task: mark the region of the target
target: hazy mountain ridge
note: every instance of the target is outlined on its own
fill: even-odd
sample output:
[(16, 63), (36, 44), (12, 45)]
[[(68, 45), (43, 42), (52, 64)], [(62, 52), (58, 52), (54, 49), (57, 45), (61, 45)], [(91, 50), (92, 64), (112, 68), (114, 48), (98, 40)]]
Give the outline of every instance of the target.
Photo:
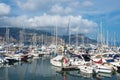
[[(30, 37), (28, 39), (27, 37), (25, 41), (29, 42), (32, 41), (33, 41), (32, 38), (34, 34), (36, 34), (36, 38), (37, 42), (42, 43), (48, 42), (49, 43), (55, 42), (55, 35), (54, 37), (53, 32), (51, 33), (47, 31), (43, 30), (28, 29), (18, 28), (9, 28), (10, 33), (8, 34), (10, 34), (10, 38), (11, 38), (16, 42), (18, 42), (20, 39), (20, 35), (19, 37), (20, 33), (21, 30), (25, 32), (25, 36), (29, 37), (28, 36)], [(92, 43), (96, 43), (96, 40), (91, 39), (87, 37), (83, 34), (78, 34), (78, 39), (77, 37), (78, 41), (78, 45), (79, 44), (83, 43), (83, 39), (84, 41), (84, 43)], [(68, 43), (69, 43), (69, 37), (68, 35), (62, 35), (64, 36), (58, 35), (58, 41), (62, 41), (61, 40), (61, 38), (63, 42)], [(70, 42), (71, 40), (71, 44), (75, 44), (76, 42), (76, 34), (74, 35), (73, 33), (70, 37), (71, 37)], [(0, 28), (0, 36), (4, 37), (6, 33), (6, 28)], [(44, 37), (43, 38), (43, 39), (40, 38)], [(59, 43), (61, 42), (57, 42)]]

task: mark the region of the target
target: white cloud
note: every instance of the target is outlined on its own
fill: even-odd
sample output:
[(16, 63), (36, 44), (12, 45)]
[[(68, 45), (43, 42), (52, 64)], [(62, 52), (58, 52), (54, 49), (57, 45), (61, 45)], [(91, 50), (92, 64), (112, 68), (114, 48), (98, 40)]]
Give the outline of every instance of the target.
[(28, 0), (24, 1), (20, 0), (17, 0), (16, 2), (19, 8), (20, 8), (24, 10), (31, 11), (36, 11), (34, 10), (38, 11), (46, 9), (48, 10), (49, 9), (49, 5), (52, 5), (52, 1), (50, 0)]
[(4, 3), (0, 3), (0, 15), (4, 15), (9, 14), (11, 9), (10, 6)]
[(70, 2), (69, 5), (71, 7), (78, 8), (80, 6), (80, 2), (78, 1), (73, 1), (75, 2)]
[[(27, 14), (30, 12), (27, 13), (27, 11), (33, 11), (33, 16), (34, 14), (35, 13), (41, 14), (46, 13), (47, 13), (51, 14), (49, 13), (59, 14), (63, 14), (65, 15), (70, 13), (71, 14), (76, 14), (74, 15), (78, 14), (76, 15), (80, 14), (84, 15), (89, 14), (91, 15), (98, 14), (96, 15), (110, 13), (112, 11), (116, 9), (119, 10), (120, 8), (119, 8), (120, 6), (118, 2), (118, 0), (113, 0), (115, 1), (109, 0), (102, 1), (96, 0), (13, 0), (16, 1), (19, 8), (25, 10), (24, 12)], [(110, 5), (112, 4), (113, 6)], [(34, 12), (35, 10), (36, 12)]]
[(60, 30), (61, 32), (60, 28), (66, 29), (64, 30), (61, 31), (65, 32), (65, 31), (68, 27), (68, 22), (70, 18), (70, 25), (71, 31), (75, 32), (74, 31), (74, 29), (77, 28), (76, 30), (80, 31), (78, 32), (86, 33), (94, 31), (97, 25), (98, 24), (94, 22), (87, 19), (82, 18), (82, 16), (67, 16), (53, 15), (49, 15), (45, 14), (41, 16), (30, 17), (32, 18), (26, 16), (10, 17), (3, 18), (2, 20), (6, 22), (3, 23), (8, 24), (11, 26), (20, 27), (35, 28), (42, 28), (46, 27), (51, 28), (55, 27), (57, 24), (58, 30)]
[(52, 5), (51, 12), (58, 13), (62, 13), (63, 9), (63, 7), (58, 5), (54, 5), (53, 7)]
[(93, 6), (93, 3), (89, 1), (85, 1), (81, 4), (85, 7), (88, 7)]
[(25, 2), (17, 1), (18, 6), (22, 9), (27, 10), (36, 10), (37, 7), (37, 3), (34, 2), (30, 0), (27, 2)]
[[(18, 7), (23, 10), (28, 11), (37, 11), (43, 13), (48, 12), (49, 13), (64, 14), (68, 14), (72, 12), (72, 10), (71, 6), (67, 5), (70, 3), (75, 0), (70, 1), (72, 0), (43, 0), (45, 1), (41, 0), (27, 0), (25, 1), (19, 0), (16, 1)], [(64, 5), (65, 3), (66, 5)]]
[(52, 13), (63, 14), (67, 14), (72, 12), (72, 9), (69, 7), (65, 7), (64, 9), (64, 7), (57, 4), (56, 4), (52, 6), (51, 11)]

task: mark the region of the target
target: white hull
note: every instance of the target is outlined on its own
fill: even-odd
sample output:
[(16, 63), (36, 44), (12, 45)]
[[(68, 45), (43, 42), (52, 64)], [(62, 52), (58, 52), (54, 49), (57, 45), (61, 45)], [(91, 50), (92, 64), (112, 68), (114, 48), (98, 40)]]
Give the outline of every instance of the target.
[(59, 55), (54, 58), (50, 60), (50, 62), (53, 66), (60, 67), (65, 67), (69, 66), (69, 63), (64, 63), (62, 60), (64, 56), (60, 55)]
[(115, 71), (120, 70), (120, 62), (110, 62), (110, 64), (114, 66), (114, 70), (117, 70)]
[(79, 68), (81, 72), (91, 74), (93, 73), (93, 69), (92, 66), (80, 66), (77, 68)]
[(52, 66), (51, 65), (51, 69), (52, 69), (57, 72), (60, 72), (62, 69), (60, 67)]
[(104, 69), (101, 68), (100, 70), (100, 68), (96, 68), (95, 71), (97, 73), (112, 73), (112, 70), (106, 69), (102, 68)]
[(82, 64), (82, 60), (78, 59), (79, 60), (72, 58), (70, 59), (68, 60), (70, 60), (70, 64), (73, 66), (81, 66)]
[(99, 65), (95, 65), (94, 68), (95, 73), (100, 73), (98, 72), (103, 73), (112, 73), (113, 72), (113, 68), (111, 66)]
[(60, 67), (62, 66), (62, 63), (61, 62), (55, 61), (52, 59), (51, 58), (50, 62), (53, 66)]

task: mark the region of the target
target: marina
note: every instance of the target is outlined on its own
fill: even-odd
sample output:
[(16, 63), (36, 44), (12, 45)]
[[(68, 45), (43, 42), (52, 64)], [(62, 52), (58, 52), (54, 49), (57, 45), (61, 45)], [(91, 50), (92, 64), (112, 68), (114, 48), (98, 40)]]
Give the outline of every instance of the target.
[(86, 80), (107, 80), (105, 79), (110, 80), (119, 80), (120, 74), (120, 73), (111, 74), (101, 73), (94, 75), (95, 74), (90, 74), (82, 73), (77, 70), (67, 71), (62, 71), (51, 65), (49, 61), (51, 59), (48, 57), (42, 57), (44, 58), (40, 58), (33, 60), (31, 61), (33, 62), (21, 63), (16, 63), (12, 65), (6, 65), (8, 64), (1, 66), (0, 71), (0, 80), (41, 80), (39, 79), (46, 80), (74, 80), (72, 79), (77, 80), (83, 79)]
[[(66, 42), (61, 42), (61, 40), (57, 40), (57, 38), (59, 37), (55, 36), (55, 42), (51, 42), (48, 44), (43, 43), (39, 44), (40, 42), (36, 40), (37, 38), (35, 34), (30, 37), (34, 40), (30, 42), (30, 44), (25, 45), (25, 42), (23, 38), (23, 36), (25, 36), (26, 35), (20, 34), (20, 38), (19, 43), (13, 43), (9, 42), (8, 34), (9, 29), (7, 27), (6, 29), (6, 37), (7, 35), (6, 41), (2, 40), (1, 39), (0, 52), (0, 72), (1, 76), (0, 79), (3, 80), (27, 80), (40, 80), (38, 79), (47, 80), (59, 80), (63, 79), (64, 80), (83, 79), (95, 80), (97, 79), (104, 80), (108, 78), (110, 80), (119, 80), (120, 68), (120, 47), (115, 45), (114, 46), (110, 46), (99, 42), (100, 43), (91, 44), (93, 43), (80, 43), (76, 45), (77, 44), (69, 44)], [(68, 39), (70, 37), (69, 35)]]
[(106, 0), (102, 1), (98, 0), (0, 0), (0, 80), (120, 80), (120, 34), (120, 8), (119, 0)]
[[(64, 49), (64, 46), (58, 46), (57, 49), (52, 50), (54, 48), (49, 49), (49, 46), (44, 46), (44, 49), (43, 48), (41, 47), (33, 46), (33, 48), (31, 48), (31, 46), (23, 48), (20, 49), (22, 50), (14, 51), (10, 51), (10, 50), (15, 47), (10, 46), (9, 50), (4, 48), (5, 47), (1, 46), (0, 69), (0, 80), (40, 80), (38, 79), (47, 80), (70, 80), (76, 80), (80, 79), (91, 80), (106, 80), (104, 79), (113, 80), (119, 80), (120, 74), (120, 60), (119, 62), (120, 58), (119, 48), (118, 47), (118, 51), (108, 50), (110, 51), (102, 51), (98, 53), (98, 51), (96, 54), (96, 49), (92, 49), (94, 50), (94, 53), (90, 54), (91, 52), (92, 51), (88, 50), (87, 51), (88, 47), (84, 48), (86, 49), (80, 48), (77, 50), (77, 52), (75, 47), (70, 47)], [(43, 52), (45, 48), (46, 49), (46, 53), (44, 52), (43, 54)], [(57, 53), (55, 53), (56, 51), (57, 50)], [(51, 51), (52, 51), (54, 52), (51, 53)], [(107, 49), (102, 49), (105, 50)]]

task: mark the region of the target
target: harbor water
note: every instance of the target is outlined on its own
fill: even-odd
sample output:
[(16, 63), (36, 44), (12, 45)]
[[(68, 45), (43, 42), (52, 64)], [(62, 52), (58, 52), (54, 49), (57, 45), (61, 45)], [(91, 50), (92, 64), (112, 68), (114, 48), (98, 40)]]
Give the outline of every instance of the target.
[(0, 67), (0, 80), (120, 80), (120, 73), (117, 72), (113, 74), (100, 73), (96, 74), (90, 74), (82, 73), (78, 70), (65, 71), (61, 71), (61, 69), (53, 66), (50, 63), (50, 58), (48, 55), (47, 57), (43, 57), (35, 59), (32, 59), (28, 62), (19, 62), (12, 64), (3, 64), (5, 65), (1, 64)]

